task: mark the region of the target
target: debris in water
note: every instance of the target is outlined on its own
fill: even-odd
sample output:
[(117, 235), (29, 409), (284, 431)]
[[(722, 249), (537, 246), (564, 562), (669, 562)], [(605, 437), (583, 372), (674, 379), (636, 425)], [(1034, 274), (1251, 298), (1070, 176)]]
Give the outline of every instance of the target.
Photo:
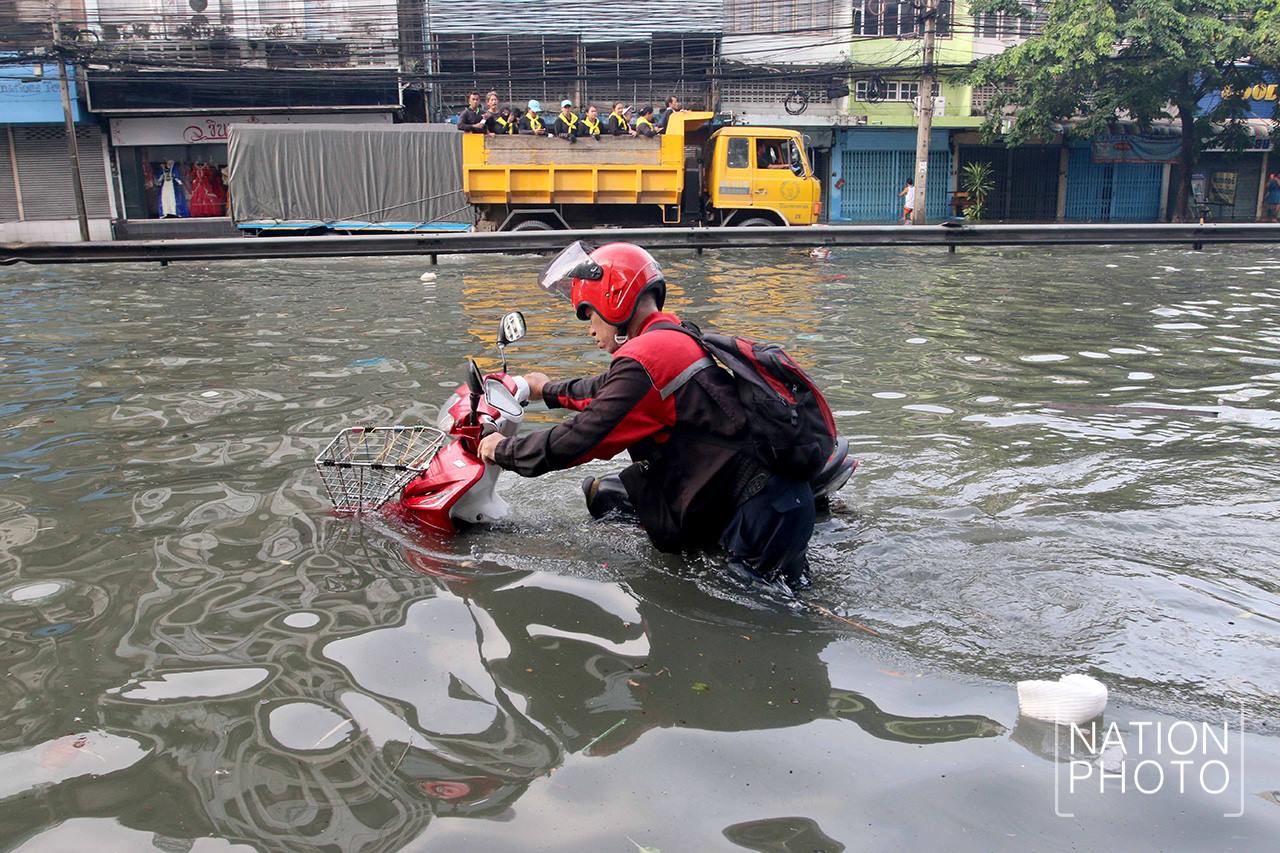
[(316, 749), (345, 726), (349, 725), (352, 721), (344, 719), (337, 724), (322, 736), (312, 745), (311, 749)]
[(704, 682), (693, 682), (692, 689), (697, 692), (707, 692), (710, 690), (710, 686)]
[(879, 632), (867, 626), (846, 617), (841, 616), (826, 608), (821, 605), (811, 601), (807, 604), (814, 610), (823, 615), (837, 620), (866, 632), (874, 636), (880, 636)]
[(1020, 713), (1028, 717), (1057, 724), (1080, 724), (1095, 718), (1102, 713), (1106, 706), (1108, 695), (1106, 686), (1092, 677), (1081, 674), (1068, 674), (1056, 681), (1032, 680), (1016, 682)]
[(582, 751), (585, 754), (605, 738), (624, 724), (627, 720), (623, 719), (618, 721), (599, 735), (592, 739), (589, 743), (585, 745)]
[(394, 774), (407, 755), (411, 745), (411, 741), (406, 742), (404, 750), (397, 761), (392, 767), (390, 772)]
[(829, 259), (831, 255), (831, 249), (827, 247), (816, 247), (810, 250), (810, 257), (814, 259)]
[(437, 280), (437, 273), (433, 272), (424, 272), (420, 277), (420, 281), (425, 283), (434, 282)]

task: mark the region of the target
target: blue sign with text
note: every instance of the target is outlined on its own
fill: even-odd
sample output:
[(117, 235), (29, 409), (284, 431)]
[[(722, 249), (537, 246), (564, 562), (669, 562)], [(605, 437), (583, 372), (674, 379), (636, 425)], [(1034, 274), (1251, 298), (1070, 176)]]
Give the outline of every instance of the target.
[(1243, 101), (1245, 111), (1241, 118), (1268, 119), (1280, 118), (1276, 111), (1280, 91), (1275, 74), (1258, 69), (1256, 76), (1249, 80), (1240, 88), (1227, 87), (1219, 91), (1214, 91), (1202, 98), (1198, 105), (1199, 114), (1204, 115), (1215, 109), (1225, 98), (1238, 98)]
[[(0, 120), (8, 124), (33, 124), (62, 123), (64, 119), (56, 64), (50, 63), (42, 66), (22, 65), (0, 65)], [(73, 120), (79, 121), (83, 119), (74, 78), (69, 84)]]

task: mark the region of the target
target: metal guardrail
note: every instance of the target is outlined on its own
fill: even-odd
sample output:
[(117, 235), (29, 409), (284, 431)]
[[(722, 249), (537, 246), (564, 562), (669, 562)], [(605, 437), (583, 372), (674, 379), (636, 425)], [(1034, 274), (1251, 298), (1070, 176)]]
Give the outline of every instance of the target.
[(320, 235), (316, 236), (86, 242), (82, 243), (0, 243), (0, 265), (16, 264), (155, 262), (407, 255), (430, 256), (434, 264), (437, 255), (480, 253), (523, 253), (556, 250), (577, 239), (598, 242), (626, 239), (652, 249), (703, 249), (824, 246), (852, 248), (922, 246), (990, 246), (1180, 244), (1199, 249), (1205, 244), (1280, 243), (1280, 224), (1009, 224), (957, 224), (929, 226), (849, 225), (776, 228), (670, 228), (364, 235)]

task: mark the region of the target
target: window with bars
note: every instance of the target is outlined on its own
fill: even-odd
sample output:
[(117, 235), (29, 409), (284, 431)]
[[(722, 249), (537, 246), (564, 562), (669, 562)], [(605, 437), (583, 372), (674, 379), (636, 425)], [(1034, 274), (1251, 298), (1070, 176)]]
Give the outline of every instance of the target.
[(1001, 12), (976, 15), (976, 28), (978, 36), (984, 38), (1017, 39), (1026, 39), (1038, 33), (1046, 20), (1045, 0), (1018, 0), (1024, 12), (1023, 16), (1011, 15)]
[(983, 115), (1000, 90), (997, 85), (975, 86), (971, 91), (971, 109), (970, 111), (972, 115)]
[(793, 78), (783, 82), (771, 81), (728, 81), (721, 85), (721, 104), (757, 104), (782, 103), (791, 95), (797, 91), (805, 93), (809, 104), (829, 104), (831, 100), (825, 80), (820, 82)]
[(529, 99), (538, 99), (552, 113), (563, 98), (595, 104), (606, 113), (614, 100), (633, 105), (651, 103), (659, 107), (669, 95), (679, 96), (686, 107), (697, 108), (708, 102), (710, 71), (714, 62), (715, 38), (703, 35), (675, 36), (656, 35), (650, 39), (621, 42), (582, 42), (574, 36), (527, 36), (453, 34), (439, 33), (434, 36), (434, 57), (440, 71), (441, 114), (454, 115), (465, 105), (467, 93), (474, 88), (482, 93), (495, 88), (502, 102), (523, 108)]
[[(853, 0), (853, 16), (852, 29), (854, 37), (897, 37), (923, 35), (923, 26), (919, 19), (924, 7), (924, 0)], [(947, 37), (952, 34), (953, 0), (939, 0), (936, 27), (936, 36)]]
[[(912, 102), (919, 96), (919, 81), (894, 80), (882, 81), (881, 93), (883, 97), (877, 99), (888, 102)], [(872, 99), (874, 88), (871, 80), (860, 80), (855, 83), (854, 95), (856, 101), (868, 102)], [(933, 83), (933, 96), (937, 97), (941, 94), (939, 82)]]
[(783, 33), (814, 30), (828, 30), (836, 25), (835, 0), (725, 0), (725, 20), (728, 34)]

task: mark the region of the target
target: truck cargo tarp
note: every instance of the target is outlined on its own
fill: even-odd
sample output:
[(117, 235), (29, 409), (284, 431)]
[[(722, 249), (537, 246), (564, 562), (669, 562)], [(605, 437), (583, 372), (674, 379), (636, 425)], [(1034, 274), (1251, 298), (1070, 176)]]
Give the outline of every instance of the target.
[(232, 124), (228, 149), (232, 214), (235, 222), (290, 221), (404, 223), (472, 223), (474, 216), (462, 191), (461, 135), (454, 126), (410, 125), (275, 125), (265, 124)]

